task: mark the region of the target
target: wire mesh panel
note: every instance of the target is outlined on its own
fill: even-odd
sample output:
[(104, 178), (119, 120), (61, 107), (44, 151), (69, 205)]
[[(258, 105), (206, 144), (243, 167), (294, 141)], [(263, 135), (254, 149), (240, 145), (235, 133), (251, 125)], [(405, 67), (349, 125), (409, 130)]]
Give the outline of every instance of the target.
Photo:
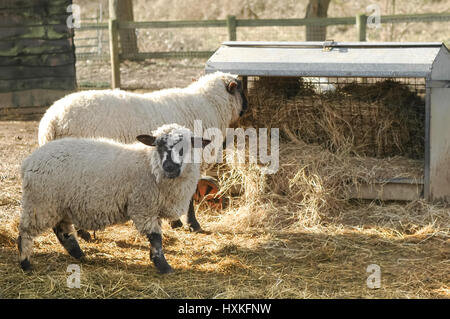
[(110, 49), (109, 48), (109, 37), (107, 28), (82, 28), (87, 24), (96, 24), (103, 23), (108, 20), (104, 17), (108, 7), (104, 3), (100, 2), (95, 6), (92, 5), (92, 10), (82, 10), (83, 14), (81, 24), (81, 28), (75, 28), (75, 34), (74, 41), (76, 49), (76, 54), (77, 60), (76, 65), (78, 86), (84, 88), (105, 88), (111, 86), (111, 68), (109, 58)]
[(238, 29), (237, 36), (237, 41), (305, 41), (305, 26), (299, 26), (297, 27), (241, 27)]
[[(107, 30), (99, 28), (95, 29), (90, 29), (84, 30), (76, 27), (74, 40), (77, 50), (77, 55), (81, 56), (94, 54), (99, 55), (107, 54), (109, 50), (108, 45), (108, 34)], [(97, 24), (106, 21), (104, 18), (104, 12), (102, 3), (99, 3), (97, 10), (88, 15), (84, 16), (83, 17), (80, 25), (83, 25), (87, 23), (93, 24)]]
[[(92, 40), (95, 45), (85, 48), (77, 48), (77, 55), (76, 68), (77, 82), (79, 87), (88, 88), (104, 88), (111, 87), (111, 67), (109, 57), (109, 46), (108, 35), (105, 31), (102, 36), (103, 39), (100, 47), (97, 40)], [(84, 32), (79, 32), (85, 36), (89, 37), (89, 33), (96, 34), (96, 31)]]
[(358, 39), (357, 30), (357, 28), (353, 25), (329, 25), (326, 30), (327, 38), (328, 39), (332, 39), (335, 41), (353, 41), (357, 39)]
[(215, 51), (220, 45), (224, 41), (228, 40), (227, 30), (224, 28), (170, 28), (164, 29), (137, 29), (137, 37), (138, 47), (140, 52), (175, 52), (204, 51)]
[(367, 41), (402, 41), (406, 42), (411, 41), (426, 41), (430, 40), (446, 42), (450, 41), (450, 33), (447, 31), (450, 30), (450, 21), (424, 21), (422, 22), (414, 21), (409, 22), (395, 23), (396, 24), (390, 23), (381, 24), (378, 28), (372, 27), (367, 28)]
[(344, 149), (358, 156), (384, 157), (399, 156), (424, 160), (425, 84), (423, 79), (413, 78), (392, 79), (388, 78), (349, 78), (269, 77), (248, 77), (248, 94), (251, 113), (248, 116), (256, 127), (279, 127), (284, 137), (295, 136), (307, 143), (314, 143), (322, 145), (332, 151), (340, 151)]
[[(103, 58), (109, 54), (109, 48), (108, 33), (103, 30), (99, 29), (100, 30), (94, 30), (76, 31), (76, 36), (74, 41), (77, 51), (77, 56), (80, 58), (97, 58), (95, 59)], [(94, 57), (95, 54), (98, 57)]]

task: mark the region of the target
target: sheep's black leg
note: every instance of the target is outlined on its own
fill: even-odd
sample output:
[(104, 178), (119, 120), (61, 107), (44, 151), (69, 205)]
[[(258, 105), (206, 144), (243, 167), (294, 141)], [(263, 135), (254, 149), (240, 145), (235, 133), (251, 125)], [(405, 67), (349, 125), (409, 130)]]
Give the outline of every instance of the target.
[[(194, 232), (201, 232), (202, 230), (200, 225), (195, 216), (195, 211), (193, 203), (193, 199), (191, 199), (187, 215), (187, 223), (189, 227), (190, 230)], [(174, 228), (178, 228), (183, 226), (183, 225), (180, 219), (170, 222), (171, 227)]]
[(20, 264), (21, 268), (25, 271), (28, 272), (32, 270), (31, 264), (29, 260), (30, 259), (25, 259), (20, 262)]
[(55, 233), (59, 241), (66, 250), (70, 255), (77, 259), (81, 259), (85, 256), (80, 247), (74, 232), (69, 232), (67, 228), (68, 228), (66, 224), (62, 222), (61, 222), (52, 229)]
[(151, 247), (150, 250), (150, 258), (153, 262), (155, 266), (161, 274), (165, 274), (168, 273), (173, 272), (173, 270), (169, 264), (167, 262), (164, 255), (162, 247), (162, 237), (160, 233), (153, 233), (155, 232), (148, 234), (147, 236), (150, 242)]
[(201, 227), (197, 220), (195, 216), (195, 211), (193, 203), (193, 199), (192, 198), (189, 205), (189, 209), (187, 215), (187, 223), (191, 231), (198, 232), (202, 231)]
[[(31, 254), (32, 243), (32, 239), (28, 239), (25, 246), (27, 246), (25, 250), (23, 247), (22, 237), (20, 234), (17, 241), (20, 258), (20, 264), (21, 268), (25, 271), (31, 271), (32, 269), (31, 264), (29, 259), (29, 255)], [(26, 252), (24, 251), (27, 250)]]

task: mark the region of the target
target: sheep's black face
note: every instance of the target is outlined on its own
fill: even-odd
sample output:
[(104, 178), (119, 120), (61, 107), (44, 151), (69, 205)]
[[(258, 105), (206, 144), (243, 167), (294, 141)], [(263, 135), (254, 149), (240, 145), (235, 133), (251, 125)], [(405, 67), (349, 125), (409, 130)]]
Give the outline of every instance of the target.
[(172, 179), (178, 177), (183, 173), (186, 163), (190, 163), (190, 153), (193, 147), (206, 147), (211, 141), (203, 138), (193, 137), (191, 132), (186, 129), (181, 129), (179, 130), (174, 130), (170, 133), (162, 135), (158, 137), (147, 135), (140, 135), (136, 137), (137, 140), (146, 145), (156, 147), (157, 152), (159, 157), (164, 177)]
[(162, 167), (165, 177), (170, 178), (176, 178), (181, 174), (184, 167), (183, 160), (186, 150), (189, 145), (185, 139), (183, 139), (183, 134), (172, 134), (170, 135), (165, 135), (161, 137), (156, 140), (157, 151), (160, 157), (161, 161)]
[(234, 79), (227, 84), (226, 88), (228, 92), (229, 93), (238, 97), (241, 101), (241, 109), (238, 116), (242, 116), (244, 114), (248, 107), (248, 101), (245, 95), (242, 81), (237, 79)]
[(244, 92), (242, 81), (238, 80), (237, 81), (238, 83), (237, 90), (239, 93), (241, 97), (242, 102), (242, 106), (241, 111), (239, 115), (240, 116), (241, 116), (245, 113), (248, 108), (248, 101)]

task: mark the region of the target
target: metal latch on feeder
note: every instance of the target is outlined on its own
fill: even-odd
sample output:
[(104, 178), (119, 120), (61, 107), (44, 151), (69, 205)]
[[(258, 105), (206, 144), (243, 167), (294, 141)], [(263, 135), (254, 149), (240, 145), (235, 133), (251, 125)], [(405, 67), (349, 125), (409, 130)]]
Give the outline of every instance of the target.
[(333, 44), (335, 44), (334, 40), (332, 39), (330, 40), (325, 40), (323, 43), (323, 51), (326, 51), (327, 52), (332, 50), (333, 48)]

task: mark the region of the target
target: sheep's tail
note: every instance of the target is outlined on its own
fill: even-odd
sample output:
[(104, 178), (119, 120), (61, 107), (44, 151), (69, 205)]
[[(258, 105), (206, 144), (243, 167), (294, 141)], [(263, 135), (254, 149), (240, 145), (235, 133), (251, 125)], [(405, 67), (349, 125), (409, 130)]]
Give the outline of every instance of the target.
[(56, 139), (56, 128), (57, 124), (55, 122), (55, 118), (52, 113), (51, 113), (47, 111), (42, 118), (39, 125), (38, 136), (39, 147), (40, 146), (41, 146), (52, 140)]

